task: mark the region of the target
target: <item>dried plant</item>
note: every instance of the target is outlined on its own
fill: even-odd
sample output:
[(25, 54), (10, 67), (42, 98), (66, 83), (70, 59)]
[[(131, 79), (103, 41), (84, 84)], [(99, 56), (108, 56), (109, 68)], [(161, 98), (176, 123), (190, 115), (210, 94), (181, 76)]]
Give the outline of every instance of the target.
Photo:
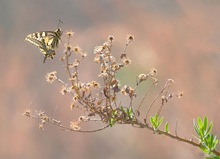
[[(168, 79), (164, 86), (149, 105), (144, 104), (153, 87), (157, 85), (159, 81), (156, 77), (157, 70), (153, 68), (148, 73), (144, 73), (137, 75), (135, 88), (127, 85), (121, 85), (117, 75), (121, 69), (125, 68), (132, 63), (127, 54), (127, 50), (134, 40), (133, 36), (129, 35), (125, 44), (125, 47), (118, 60), (115, 58), (112, 52), (112, 47), (114, 39), (114, 36), (109, 36), (107, 41), (101, 45), (94, 48), (94, 62), (98, 64), (100, 68), (100, 72), (97, 76), (102, 79), (100, 83), (94, 80), (90, 82), (85, 83), (80, 80), (79, 75), (80, 73), (78, 67), (82, 64), (82, 60), (88, 56), (79, 46), (73, 47), (70, 42), (73, 37), (74, 33), (70, 31), (66, 33), (67, 41), (65, 48), (64, 55), (61, 59), (65, 66), (64, 69), (68, 78), (68, 81), (64, 81), (60, 79), (58, 73), (54, 71), (46, 74), (46, 81), (50, 84), (57, 82), (62, 86), (60, 93), (63, 95), (70, 94), (72, 99), (70, 106), (71, 110), (78, 109), (83, 110), (83, 114), (75, 121), (71, 121), (68, 126), (62, 124), (62, 121), (49, 116), (44, 112), (35, 110), (33, 114), (31, 109), (26, 109), (23, 115), (40, 120), (39, 127), (40, 129), (44, 129), (44, 125), (47, 123), (55, 125), (66, 131), (84, 132), (85, 133), (100, 131), (113, 126), (116, 124), (129, 124), (134, 127), (145, 128), (150, 130), (157, 134), (161, 134), (182, 142), (187, 143), (200, 148), (205, 153), (209, 155), (209, 157), (217, 158), (220, 154), (215, 148), (219, 140), (214, 135), (210, 134), (212, 127), (212, 122), (207, 129), (208, 122), (206, 117), (204, 118), (204, 122), (198, 117), (198, 122), (194, 121), (194, 128), (199, 136), (198, 138), (199, 142), (194, 142), (193, 139), (187, 139), (177, 135), (177, 125), (174, 134), (172, 134), (169, 129), (169, 123), (164, 123), (164, 129), (161, 129), (161, 125), (163, 124), (164, 118), (161, 114), (165, 104), (167, 104), (170, 99), (175, 98), (181, 98), (184, 93), (179, 91), (175, 92), (170, 92), (170, 87), (175, 83), (173, 79)], [(138, 95), (137, 90), (143, 82), (148, 82), (148, 86), (143, 97), (139, 102), (139, 104), (134, 105), (134, 101)], [(104, 126), (93, 130), (86, 130), (82, 128), (82, 124), (92, 122), (101, 122)], [(156, 106), (155, 102), (161, 99), (161, 103), (157, 109), (157, 113), (149, 117), (152, 108)], [(129, 105), (123, 104), (120, 98), (124, 96), (129, 99)], [(144, 106), (141, 110), (140, 108)]]

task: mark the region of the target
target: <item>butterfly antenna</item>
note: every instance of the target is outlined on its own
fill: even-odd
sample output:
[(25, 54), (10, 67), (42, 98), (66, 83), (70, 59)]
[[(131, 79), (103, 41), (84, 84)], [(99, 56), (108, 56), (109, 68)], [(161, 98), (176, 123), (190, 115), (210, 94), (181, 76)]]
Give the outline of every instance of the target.
[[(60, 28), (60, 24), (63, 24), (63, 21), (59, 19), (58, 28)], [(64, 42), (63, 44), (62, 39), (60, 40), (63, 46), (64, 46)]]
[(63, 21), (59, 19), (58, 28), (60, 28), (60, 24), (64, 23), (63, 22)]

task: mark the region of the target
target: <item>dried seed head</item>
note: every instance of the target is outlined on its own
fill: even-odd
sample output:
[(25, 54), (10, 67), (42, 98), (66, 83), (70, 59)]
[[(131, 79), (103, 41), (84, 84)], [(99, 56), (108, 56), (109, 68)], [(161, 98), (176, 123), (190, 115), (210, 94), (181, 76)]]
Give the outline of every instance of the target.
[(121, 92), (124, 96), (125, 95), (129, 94), (129, 88), (126, 84), (121, 90)]
[(71, 45), (67, 45), (66, 48), (67, 51), (72, 51), (72, 46)]
[(86, 122), (90, 120), (90, 118), (85, 116), (80, 116), (78, 119), (79, 122)]
[(70, 122), (70, 127), (71, 129), (76, 131), (81, 129), (80, 125), (79, 127), (79, 122)]
[(81, 52), (83, 50), (79, 47), (81, 46), (77, 46), (73, 48), (74, 52), (77, 54)]
[(101, 61), (100, 55), (97, 54), (94, 59), (95, 64), (96, 63), (100, 63)]
[(120, 56), (121, 59), (126, 58), (126, 53), (124, 51)]
[(42, 123), (39, 124), (39, 129), (42, 130), (44, 130), (43, 126), (45, 125)]
[(68, 38), (72, 37), (75, 33), (71, 31), (67, 31), (66, 33), (67, 37), (70, 37)]
[(103, 48), (107, 50), (108, 50), (111, 45), (111, 43), (109, 42), (105, 42), (104, 44), (103, 42)]
[(79, 96), (75, 94), (73, 98), (73, 102), (77, 102), (77, 101), (79, 98)]
[(100, 84), (98, 82), (94, 81), (91, 82), (91, 83), (94, 88), (99, 88), (100, 86)]
[(68, 92), (66, 87), (64, 86), (62, 86), (60, 92), (63, 96), (64, 95)]
[(168, 102), (168, 98), (164, 95), (161, 97), (162, 103), (163, 104), (164, 104)]
[(58, 72), (54, 71), (50, 73), (47, 73), (45, 77), (47, 82), (50, 83), (54, 82), (57, 78), (56, 73)]
[(183, 97), (183, 90), (182, 92), (178, 92), (177, 95), (178, 99), (179, 98)]
[(158, 79), (153, 77), (153, 84), (156, 85), (160, 82), (159, 81)]
[(112, 66), (112, 70), (115, 71), (119, 70), (121, 67), (117, 64), (113, 65)]
[(168, 79), (168, 81), (171, 85), (171, 83), (175, 83), (176, 82), (172, 79)]
[(158, 71), (154, 68), (152, 68), (149, 74), (152, 76), (155, 76), (157, 72)]
[(70, 69), (72, 67), (78, 67), (80, 63), (80, 60), (79, 59), (75, 59), (71, 66), (70, 65)]
[(111, 35), (107, 38), (111, 41), (115, 40), (113, 39), (115, 38)]
[(73, 101), (70, 105), (70, 110), (71, 110), (75, 107), (75, 103)]
[(130, 87), (129, 90), (129, 95), (131, 98), (136, 97), (136, 95), (133, 88)]
[(63, 57), (60, 58), (60, 61), (64, 61), (65, 59), (64, 55)]
[(82, 58), (87, 57), (87, 53), (83, 52), (85, 53), (81, 53), (81, 56), (84, 57)]
[(133, 42), (134, 41), (134, 37), (132, 35), (128, 35), (127, 37), (128, 43)]
[(148, 76), (149, 75), (144, 74), (140, 74), (138, 77), (139, 81), (137, 82), (141, 82), (146, 80)]
[(128, 65), (131, 64), (131, 60), (128, 58), (124, 58), (123, 61), (124, 65)]
[(102, 52), (105, 48), (104, 46), (96, 46), (94, 49), (94, 54), (101, 54)]
[(32, 116), (31, 115), (31, 110), (29, 109), (25, 109), (23, 114), (21, 115), (24, 115), (28, 117)]

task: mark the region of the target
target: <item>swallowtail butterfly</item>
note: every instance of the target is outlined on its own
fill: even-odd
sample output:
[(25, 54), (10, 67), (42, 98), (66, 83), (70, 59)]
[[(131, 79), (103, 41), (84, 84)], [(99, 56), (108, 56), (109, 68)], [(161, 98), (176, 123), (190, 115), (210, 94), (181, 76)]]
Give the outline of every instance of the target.
[(58, 48), (58, 45), (61, 39), (62, 32), (61, 29), (57, 29), (56, 31), (48, 31), (36, 32), (32, 34), (30, 34), (24, 39), (27, 41), (38, 47), (42, 54), (45, 56), (43, 62), (44, 63), (47, 58), (53, 59), (53, 58), (55, 54), (55, 49)]

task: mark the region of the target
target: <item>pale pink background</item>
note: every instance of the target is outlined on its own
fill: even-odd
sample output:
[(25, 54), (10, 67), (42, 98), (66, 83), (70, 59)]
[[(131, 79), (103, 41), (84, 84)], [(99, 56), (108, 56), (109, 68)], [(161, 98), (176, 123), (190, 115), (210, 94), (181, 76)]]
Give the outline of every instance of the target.
[[(43, 109), (52, 116), (57, 105), (56, 117), (68, 125), (70, 120), (77, 119), (77, 114), (69, 110), (68, 96), (64, 97), (59, 94), (59, 84), (50, 85), (44, 84), (44, 74), (55, 70), (62, 71), (62, 64), (56, 60), (62, 55), (63, 46), (54, 60), (48, 60), (46, 64), (42, 64), (43, 57), (37, 49), (24, 41), (25, 36), (30, 33), (43, 30), (56, 30), (59, 18), (64, 22), (60, 27), (64, 30), (72, 30), (76, 33), (72, 45), (80, 45), (89, 55), (88, 59), (80, 69), (81, 79), (86, 82), (96, 78), (97, 65), (92, 64), (93, 48), (98, 45), (103, 43), (109, 35), (113, 35), (115, 39), (113, 53), (118, 57), (124, 48), (125, 38), (128, 34), (134, 35), (135, 40), (128, 50), (128, 55), (132, 60), (132, 64), (128, 69), (124, 69), (119, 76), (123, 84), (134, 85), (136, 75), (147, 72), (154, 66), (158, 71), (159, 86), (152, 91), (151, 99), (160, 89), (168, 77), (177, 81), (172, 90), (184, 90), (184, 98), (170, 101), (163, 113), (165, 120), (169, 121), (171, 132), (174, 132), (176, 120), (178, 120), (178, 135), (190, 139), (194, 134), (192, 123), (193, 118), (206, 115), (215, 123), (213, 132), (219, 136), (220, 124), (219, 108), (220, 102), (220, 1), (216, 0), (205, 1), (197, 0), (192, 1), (176, 0), (141, 0), (137, 1), (107, 0), (80, 1), (76, 0), (41, 0), (37, 1), (13, 0), (1, 0), (0, 5), (0, 81), (0, 158), (5, 159), (71, 159), (75, 158), (86, 159), (131, 159), (135, 158), (142, 159), (150, 158), (159, 159), (182, 159), (191, 158), (198, 159), (204, 156), (198, 149), (163, 136), (154, 135), (150, 131), (119, 125), (101, 132), (90, 134), (64, 132), (51, 125), (47, 125), (44, 131), (38, 130), (38, 121), (22, 116), (23, 110), (28, 107), (30, 102), (33, 109)], [(147, 103), (143, 108), (143, 112), (147, 107)]]

